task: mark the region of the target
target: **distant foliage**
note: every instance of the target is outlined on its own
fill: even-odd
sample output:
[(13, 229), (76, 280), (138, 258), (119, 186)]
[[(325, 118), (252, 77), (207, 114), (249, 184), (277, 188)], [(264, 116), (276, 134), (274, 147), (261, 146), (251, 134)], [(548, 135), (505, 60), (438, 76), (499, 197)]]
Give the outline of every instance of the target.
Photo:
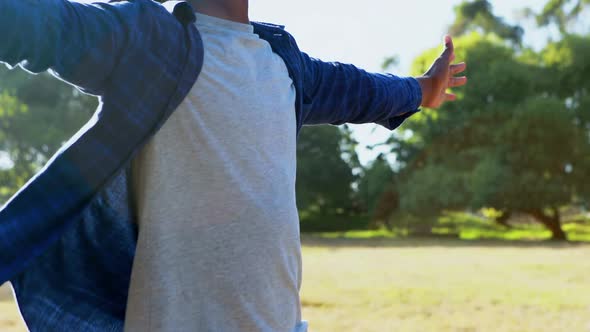
[(298, 205), (301, 210), (314, 209), (326, 214), (332, 213), (349, 205), (352, 194), (352, 189), (351, 185), (354, 179), (351, 167), (341, 157), (342, 152), (341, 148), (342, 134), (340, 128), (333, 126), (316, 126), (303, 128), (298, 141), (297, 154), (298, 164), (297, 179)]
[(397, 210), (399, 202), (398, 191), (396, 185), (395, 174), (390, 165), (383, 155), (380, 155), (369, 165), (365, 169), (360, 179), (358, 186), (358, 196), (363, 207), (371, 218), (371, 225), (373, 229), (382, 226), (392, 229), (392, 225), (390, 221), (391, 214)]
[(59, 81), (47, 74), (33, 76), (19, 69), (9, 70), (2, 66), (0, 70), (0, 166), (0, 204), (5, 201), (34, 175), (57, 150), (60, 146), (84, 124), (95, 110), (97, 103), (96, 98), (83, 95), (72, 87)]

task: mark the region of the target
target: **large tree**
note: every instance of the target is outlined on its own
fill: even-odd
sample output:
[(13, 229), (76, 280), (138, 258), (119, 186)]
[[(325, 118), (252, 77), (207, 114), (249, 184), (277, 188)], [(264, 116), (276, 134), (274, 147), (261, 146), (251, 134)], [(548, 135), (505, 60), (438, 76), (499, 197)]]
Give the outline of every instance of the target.
[[(458, 40), (458, 58), (469, 62), (470, 85), (460, 92), (460, 100), (437, 111), (427, 110), (410, 120), (405, 128), (412, 131), (411, 139), (398, 141), (396, 150), (403, 165), (400, 202), (402, 209), (418, 214), (436, 214), (446, 210), (459, 210), (492, 207), (509, 214), (516, 212), (528, 214), (551, 231), (553, 239), (567, 239), (561, 227), (559, 207), (577, 201), (588, 201), (588, 184), (590, 180), (590, 146), (587, 122), (588, 111), (585, 94), (587, 82), (581, 82), (579, 71), (587, 71), (588, 67), (581, 59), (590, 57), (590, 39), (577, 37), (574, 42), (567, 40), (549, 45), (540, 55), (529, 51), (518, 53), (497, 37), (474, 33)], [(414, 68), (415, 73), (422, 72), (439, 50), (430, 50), (417, 59)]]

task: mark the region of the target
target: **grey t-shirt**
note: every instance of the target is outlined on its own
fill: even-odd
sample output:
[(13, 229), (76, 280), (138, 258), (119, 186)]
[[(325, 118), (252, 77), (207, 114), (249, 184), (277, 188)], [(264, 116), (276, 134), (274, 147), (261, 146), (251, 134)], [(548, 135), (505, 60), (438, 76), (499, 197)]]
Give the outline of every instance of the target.
[(301, 255), (298, 216), (295, 199), (296, 147), (295, 89), (282, 59), (272, 51), (270, 45), (255, 34), (251, 25), (237, 23), (198, 14), (196, 23), (204, 42), (205, 56), (202, 71), (189, 95), (133, 162), (139, 222), (139, 239), (130, 288), (125, 331), (197, 331), (202, 332), (263, 331), (267, 332), (307, 331), (306, 323), (301, 320), (299, 289), (301, 282)]

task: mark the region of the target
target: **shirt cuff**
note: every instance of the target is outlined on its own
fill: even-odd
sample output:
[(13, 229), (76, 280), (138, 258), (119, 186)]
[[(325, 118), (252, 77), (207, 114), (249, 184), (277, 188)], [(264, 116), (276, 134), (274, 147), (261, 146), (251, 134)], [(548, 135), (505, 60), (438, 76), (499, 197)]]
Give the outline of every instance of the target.
[(409, 90), (408, 107), (408, 112), (393, 117), (383, 121), (377, 122), (376, 123), (383, 126), (388, 129), (393, 131), (397, 128), (407, 119), (421, 110), (419, 108), (421, 104), (423, 96), (421, 87), (417, 79), (413, 77), (404, 78), (407, 84)]

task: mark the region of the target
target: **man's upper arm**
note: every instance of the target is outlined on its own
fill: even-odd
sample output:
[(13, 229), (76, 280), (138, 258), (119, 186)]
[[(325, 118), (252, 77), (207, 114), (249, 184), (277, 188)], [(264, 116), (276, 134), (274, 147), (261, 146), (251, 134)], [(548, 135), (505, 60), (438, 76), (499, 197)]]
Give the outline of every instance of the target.
[(420, 86), (416, 79), (409, 77), (402, 78), (387, 74), (379, 74), (369, 73), (352, 65), (324, 62), (310, 57), (306, 54), (302, 53), (304, 68), (304, 105), (304, 124), (379, 123), (391, 130), (395, 129), (408, 117), (417, 112), (422, 100), (422, 94)]
[(56, 76), (90, 93), (99, 94), (125, 48), (130, 46), (134, 37), (133, 24), (140, 18), (142, 1), (86, 4), (64, 0), (0, 0), (0, 60), (11, 66), (19, 65), (28, 71), (36, 73), (49, 70)]

